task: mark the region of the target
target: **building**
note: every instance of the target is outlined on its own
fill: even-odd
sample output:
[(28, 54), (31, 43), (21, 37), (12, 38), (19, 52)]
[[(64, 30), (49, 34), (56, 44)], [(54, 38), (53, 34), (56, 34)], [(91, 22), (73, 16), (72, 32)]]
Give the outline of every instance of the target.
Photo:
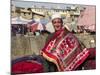
[(49, 19), (50, 20), (53, 13), (60, 13), (63, 19), (64, 19), (64, 23), (67, 24), (65, 23), (69, 23), (70, 27), (71, 28), (72, 28), (71, 30), (77, 31), (77, 25), (78, 17), (80, 16), (80, 12), (83, 11), (84, 11), (84, 6), (82, 5), (70, 5), (72, 4), (68, 5), (70, 4), (55, 3), (38, 2), (33, 2), (35, 1), (29, 2), (31, 1), (27, 2), (29, 1), (25, 2), (27, 1), (16, 1), (14, 2), (13, 0), (13, 5), (14, 7), (12, 9), (12, 17), (19, 16), (20, 16), (24, 19), (31, 20), (35, 19), (33, 20), (39, 20), (43, 18)]
[(33, 19), (31, 8), (20, 8), (20, 15), (22, 18), (29, 19), (27, 20)]
[(15, 7), (17, 6), (11, 5), (11, 17), (13, 18), (18, 16), (18, 13), (16, 11), (17, 8)]

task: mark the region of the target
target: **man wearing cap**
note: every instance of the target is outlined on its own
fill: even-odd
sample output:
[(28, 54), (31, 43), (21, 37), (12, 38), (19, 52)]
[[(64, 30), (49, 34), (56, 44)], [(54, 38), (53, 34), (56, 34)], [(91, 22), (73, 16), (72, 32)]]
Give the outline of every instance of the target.
[(55, 13), (57, 14), (53, 14), (51, 17), (51, 20), (53, 27), (55, 31), (54, 33), (50, 33), (52, 34), (47, 37), (47, 42), (51, 36), (52, 37), (53, 34), (58, 31), (62, 29), (66, 28), (67, 32), (71, 31), (70, 30), (70, 29), (67, 25), (63, 25), (63, 21), (60, 14), (59, 13)]
[(55, 30), (56, 31), (49, 36), (47, 41), (44, 47), (41, 52), (41, 55), (48, 61), (52, 63), (51, 65), (54, 65), (52, 64), (56, 65), (58, 71), (70, 71), (75, 70), (86, 60), (90, 53), (88, 49), (86, 49), (86, 48), (82, 50), (81, 46), (78, 40), (70, 31), (70, 30), (67, 25), (63, 25), (63, 21), (61, 17), (61, 15), (56, 13), (57, 14), (52, 15), (51, 22), (52, 20), (52, 24)]
[(67, 25), (63, 25), (63, 21), (60, 14), (56, 13), (57, 14), (53, 14), (51, 18), (52, 23), (55, 30), (56, 31), (57, 31), (63, 28), (64, 27), (66, 27), (68, 31), (70, 30)]

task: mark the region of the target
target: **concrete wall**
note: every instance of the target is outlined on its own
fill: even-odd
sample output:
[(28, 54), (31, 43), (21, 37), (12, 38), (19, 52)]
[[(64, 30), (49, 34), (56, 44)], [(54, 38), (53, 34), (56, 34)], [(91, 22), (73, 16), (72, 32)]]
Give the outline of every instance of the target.
[(11, 43), (11, 58), (13, 59), (27, 55), (33, 55), (31, 54), (35, 55), (34, 54), (38, 55), (40, 51), (44, 46), (46, 39), (47, 35), (43, 36), (44, 35), (36, 36), (29, 36), (31, 37), (27, 36), (29, 37), (22, 36), (18, 36), (18, 34), (16, 38), (15, 35), (13, 38), (12, 36)]
[(84, 34), (75, 34), (75, 35), (79, 40), (82, 44), (83, 42), (83, 45), (87, 48), (91, 48), (96, 47), (96, 35), (92, 35), (86, 34), (82, 33)]
[[(31, 54), (35, 55), (34, 54), (38, 55), (40, 50), (43, 48), (46, 41), (46, 39), (48, 35), (44, 35), (34, 36), (27, 36), (29, 37), (22, 36), (18, 36), (17, 34), (17, 37), (12, 37), (11, 42), (11, 55), (12, 59), (13, 59), (27, 55), (33, 55)], [(96, 41), (95, 37), (96, 39), (95, 35), (81, 34), (76, 34), (74, 35), (78, 37), (77, 38), (85, 45), (85, 47), (89, 48), (92, 47), (96, 47), (95, 42)], [(94, 40), (94, 44), (93, 41), (91, 43), (91, 39), (92, 40)]]

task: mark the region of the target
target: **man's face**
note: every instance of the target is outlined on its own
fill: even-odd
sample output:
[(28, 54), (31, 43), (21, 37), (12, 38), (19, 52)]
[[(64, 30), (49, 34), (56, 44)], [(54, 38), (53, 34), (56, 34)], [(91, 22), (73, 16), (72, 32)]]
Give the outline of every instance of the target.
[(55, 31), (57, 31), (61, 29), (63, 25), (62, 26), (63, 23), (61, 19), (59, 18), (57, 18), (53, 20), (52, 23), (54, 27)]

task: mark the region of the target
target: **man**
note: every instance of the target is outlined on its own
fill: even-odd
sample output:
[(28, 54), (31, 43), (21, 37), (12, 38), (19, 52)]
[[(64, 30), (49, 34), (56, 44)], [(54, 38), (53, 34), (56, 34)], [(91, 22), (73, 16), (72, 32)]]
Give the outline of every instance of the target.
[(55, 32), (61, 29), (62, 29), (63, 25), (63, 22), (61, 18), (60, 14), (56, 14), (52, 16), (52, 23), (55, 30)]
[(47, 38), (48, 41), (51, 36), (52, 38), (52, 35), (56, 32), (62, 29), (66, 28), (68, 33), (70, 30), (68, 26), (67, 25), (63, 25), (63, 20), (61, 19), (61, 15), (59, 14), (53, 14), (51, 18), (51, 20), (53, 27), (55, 31), (55, 32), (54, 31), (51, 35), (50, 34)]
[(52, 35), (48, 37), (48, 40), (46, 44), (43, 49), (42, 48), (41, 54), (46, 60), (56, 65), (57, 66), (57, 70), (60, 71), (70, 71), (75, 70), (86, 60), (90, 53), (90, 51), (89, 50), (85, 48), (86, 49), (82, 50), (81, 46), (78, 40), (70, 31), (70, 30), (67, 25), (63, 25), (63, 21), (61, 17), (61, 15), (56, 13), (56, 14), (53, 15), (51, 20), (52, 22), (53, 28), (54, 26), (55, 31), (56, 32), (52, 33)]

